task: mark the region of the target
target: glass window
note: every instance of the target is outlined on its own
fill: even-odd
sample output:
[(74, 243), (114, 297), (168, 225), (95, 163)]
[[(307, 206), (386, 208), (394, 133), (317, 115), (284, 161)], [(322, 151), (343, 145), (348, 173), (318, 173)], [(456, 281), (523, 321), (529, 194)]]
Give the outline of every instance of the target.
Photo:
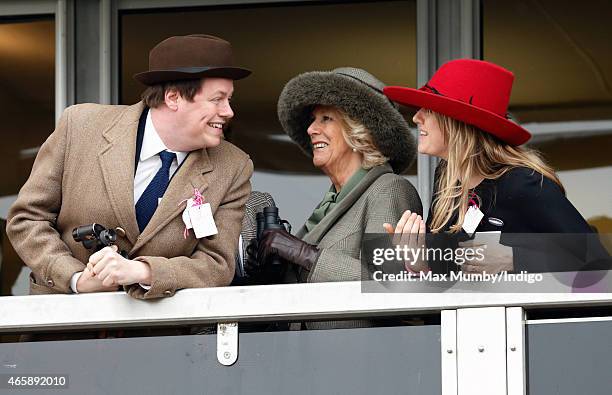
[[(285, 83), (300, 73), (316, 70), (329, 70), (341, 66), (359, 67), (367, 70), (389, 85), (416, 86), (416, 0), (323, 4), (295, 4), (229, 7), (208, 7), (200, 9), (127, 12), (121, 14), (121, 69), (120, 102), (128, 104), (138, 102), (143, 86), (131, 78), (133, 74), (148, 69), (148, 52), (154, 45), (168, 36), (201, 33), (217, 35), (231, 42), (239, 63), (253, 70), (253, 75), (236, 83), (236, 91), (232, 103), (236, 113), (231, 132), (231, 141), (253, 157), (256, 171), (253, 179), (254, 189), (271, 192), (284, 216), (295, 226), (301, 225), (329, 187), (330, 181), (313, 167), (312, 163), (285, 135), (278, 121), (276, 107), (278, 97)], [(409, 173), (416, 174), (416, 165)]]
[(609, 42), (612, 32), (609, 17), (612, 13), (612, 3), (605, 0), (588, 1), (588, 5), (569, 0), (519, 0), (515, 1), (483, 0), (483, 58), (499, 64), (516, 73), (510, 108), (511, 115), (534, 134), (531, 145), (542, 151), (547, 161), (553, 165), (567, 190), (567, 196), (589, 222), (602, 233), (612, 233), (612, 104), (612, 53)]
[[(4, 170), (0, 187), (0, 216), (4, 230), (8, 209), (13, 202), (17, 193), (28, 177), (39, 147), (54, 129), (55, 97), (54, 89), (55, 73), (55, 30), (53, 16), (42, 16), (31, 18), (0, 18), (0, 60), (0, 103), (2, 107), (2, 144), (0, 148), (0, 165)], [(27, 281), (20, 281), (18, 289), (12, 289), (23, 265), (3, 233), (2, 237), (1, 294), (6, 295), (12, 292), (16, 294), (27, 294)]]
[(1, 160), (6, 162), (3, 168), (15, 169), (15, 171), (4, 174), (0, 188), (0, 196), (16, 194), (29, 175), (38, 148), (53, 130), (55, 122), (54, 117), (55, 103), (54, 96), (55, 34), (53, 17), (43, 19), (19, 21), (12, 20), (4, 21), (0, 18), (0, 56), (3, 60), (0, 64), (0, 83), (2, 87), (0, 98), (3, 109), (3, 139)]

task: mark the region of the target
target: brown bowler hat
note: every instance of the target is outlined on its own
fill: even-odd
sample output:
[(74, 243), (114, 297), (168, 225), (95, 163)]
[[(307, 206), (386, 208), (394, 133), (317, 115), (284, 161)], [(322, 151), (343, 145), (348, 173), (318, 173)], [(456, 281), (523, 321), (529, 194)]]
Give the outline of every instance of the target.
[(210, 77), (225, 78), (235, 80), (244, 78), (251, 74), (250, 70), (234, 66), (231, 44), (223, 39), (211, 35), (195, 34), (193, 35), (169, 37), (155, 46), (149, 53), (149, 71), (139, 73), (134, 75), (135, 79), (146, 85), (151, 85), (162, 82), (195, 79)]

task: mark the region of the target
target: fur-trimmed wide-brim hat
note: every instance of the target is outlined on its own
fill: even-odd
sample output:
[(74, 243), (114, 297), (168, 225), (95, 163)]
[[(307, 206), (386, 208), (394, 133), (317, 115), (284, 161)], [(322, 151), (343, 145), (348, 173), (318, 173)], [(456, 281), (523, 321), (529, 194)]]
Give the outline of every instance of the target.
[(283, 128), (290, 138), (299, 145), (308, 156), (312, 157), (312, 145), (307, 130), (311, 123), (313, 108), (318, 105), (333, 106), (343, 110), (351, 118), (363, 124), (371, 133), (376, 148), (389, 159), (389, 163), (396, 173), (400, 173), (408, 168), (413, 162), (416, 156), (416, 143), (407, 123), (395, 106), (383, 93), (384, 84), (366, 71), (357, 68), (343, 67), (327, 72), (314, 71), (298, 75), (289, 81), (281, 92), (278, 103), (278, 117)]

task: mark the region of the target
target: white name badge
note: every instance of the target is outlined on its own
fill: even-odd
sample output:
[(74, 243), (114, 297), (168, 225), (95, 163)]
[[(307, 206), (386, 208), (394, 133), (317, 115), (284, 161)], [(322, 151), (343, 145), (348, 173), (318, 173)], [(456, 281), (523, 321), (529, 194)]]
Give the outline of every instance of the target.
[(477, 206), (470, 206), (467, 211), (463, 222), (462, 227), (469, 236), (471, 237), (480, 223), (484, 215)]
[(191, 229), (193, 228), (190, 217), (189, 212), (189, 207), (191, 207), (193, 203), (193, 199), (189, 198), (187, 202), (185, 210), (184, 210), (182, 215), (182, 219), (186, 227), (186, 229)]
[(188, 209), (189, 218), (193, 227), (196, 238), (201, 238), (216, 235), (218, 230), (214, 221), (210, 204), (206, 203), (198, 206), (189, 206)]

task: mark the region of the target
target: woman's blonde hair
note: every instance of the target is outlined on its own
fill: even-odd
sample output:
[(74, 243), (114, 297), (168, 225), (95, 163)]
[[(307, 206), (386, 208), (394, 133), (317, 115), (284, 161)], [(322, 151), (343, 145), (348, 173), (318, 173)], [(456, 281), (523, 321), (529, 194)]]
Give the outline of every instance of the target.
[(357, 152), (361, 153), (363, 157), (362, 166), (366, 170), (388, 162), (388, 158), (380, 152), (374, 143), (371, 132), (360, 122), (353, 119), (341, 109), (336, 107), (328, 107), (333, 111), (337, 113), (340, 122), (342, 126), (343, 136), (349, 147)]
[(538, 172), (560, 186), (561, 190), (565, 193), (562, 185), (551, 166), (545, 163), (540, 154), (536, 150), (523, 146), (512, 146), (505, 143), (488, 133), (484, 132), (473, 126), (435, 112), (431, 112), (436, 118), (448, 147), (448, 158), (440, 163), (436, 188), (437, 192), (433, 197), (432, 210), (431, 231), (436, 234), (450, 221), (454, 214), (458, 212), (458, 217), (455, 223), (450, 226), (450, 232), (455, 233), (460, 231), (468, 208), (469, 196), (469, 189), (467, 185), (472, 175), (479, 175), (487, 179), (497, 179), (512, 169), (518, 167), (526, 167)]

